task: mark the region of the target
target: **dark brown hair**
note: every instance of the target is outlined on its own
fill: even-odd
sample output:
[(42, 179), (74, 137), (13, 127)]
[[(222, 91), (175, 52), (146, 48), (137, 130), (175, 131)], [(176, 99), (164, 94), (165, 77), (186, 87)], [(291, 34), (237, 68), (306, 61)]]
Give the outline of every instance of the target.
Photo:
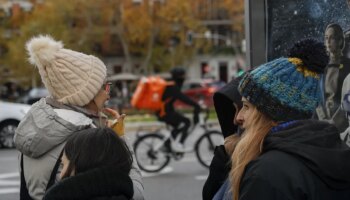
[(115, 133), (112, 129), (106, 128), (91, 128), (74, 133), (70, 138), (69, 138), (65, 146), (64, 151), (67, 158), (70, 161), (67, 169), (65, 173), (62, 177), (63, 178), (69, 177), (73, 171), (77, 174), (96, 168), (108, 166), (112, 166), (116, 169), (120, 170), (128, 174), (130, 172), (133, 160), (131, 153), (128, 147), (125, 142), (118, 136)]

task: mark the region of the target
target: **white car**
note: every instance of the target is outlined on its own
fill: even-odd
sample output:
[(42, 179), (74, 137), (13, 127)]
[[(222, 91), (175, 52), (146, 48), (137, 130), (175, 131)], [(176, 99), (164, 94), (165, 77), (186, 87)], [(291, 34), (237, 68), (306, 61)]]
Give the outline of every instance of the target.
[(29, 105), (16, 103), (12, 103), (1, 101), (0, 102), (0, 148), (14, 148), (14, 144), (13, 139), (15, 131), (20, 121), (25, 115), (29, 110), (31, 106)]

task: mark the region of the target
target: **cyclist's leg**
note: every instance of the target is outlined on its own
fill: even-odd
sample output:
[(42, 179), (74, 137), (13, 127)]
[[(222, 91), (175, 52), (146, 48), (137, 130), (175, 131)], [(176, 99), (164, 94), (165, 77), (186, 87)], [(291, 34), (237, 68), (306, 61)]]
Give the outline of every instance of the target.
[(178, 122), (177, 129), (177, 134), (180, 133), (182, 133), (180, 137), (180, 143), (184, 144), (185, 141), (188, 135), (188, 130), (190, 126), (191, 123), (190, 120), (180, 113), (176, 112), (175, 112), (171, 118), (177, 122)]
[(172, 126), (173, 130), (172, 130), (171, 134), (174, 139), (181, 133), (182, 133), (181, 135), (180, 142), (183, 143), (187, 137), (188, 133), (187, 133), (190, 126), (190, 120), (182, 115), (181, 113), (175, 112), (170, 112), (165, 115), (166, 116), (160, 117), (159, 116), (159, 120), (164, 122), (169, 125)]
[(188, 130), (190, 126), (190, 120), (185, 117), (181, 114), (176, 112), (172, 112), (171, 114), (167, 113), (167, 115), (162, 118), (162, 120), (173, 127), (173, 129), (171, 133), (171, 137), (175, 140), (171, 145), (171, 140), (166, 141), (165, 145), (171, 149), (177, 152), (185, 152), (193, 150), (190, 148), (186, 148), (184, 144), (188, 134)]
[[(175, 116), (173, 112), (168, 112), (165, 116), (159, 117), (158, 116), (158, 120), (163, 122), (172, 127), (171, 136), (175, 141), (175, 139), (181, 131), (177, 128), (180, 122), (176, 120)], [(165, 146), (169, 147), (170, 149), (170, 138), (165, 142)]]
[(184, 126), (182, 129), (182, 134), (183, 132), (182, 136), (180, 140), (181, 144), (182, 142), (183, 144), (188, 136), (188, 131), (190, 127), (191, 122), (190, 121), (188, 118), (183, 118), (183, 121), (185, 125)]

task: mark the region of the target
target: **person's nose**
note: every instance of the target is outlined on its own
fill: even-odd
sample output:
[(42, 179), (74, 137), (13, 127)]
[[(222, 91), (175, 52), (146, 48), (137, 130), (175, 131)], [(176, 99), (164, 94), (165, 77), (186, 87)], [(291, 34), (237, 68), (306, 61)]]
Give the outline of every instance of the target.
[(235, 117), (234, 119), (234, 123), (238, 125), (242, 125), (244, 121), (244, 116), (243, 115), (242, 108)]
[(238, 119), (240, 118), (235, 117), (233, 121), (234, 125), (236, 125), (241, 126), (243, 123), (243, 119)]
[(240, 126), (241, 125), (241, 121), (238, 121), (237, 118), (238, 114), (240, 111), (240, 109), (236, 109), (236, 110), (233, 120), (233, 124), (235, 125), (239, 125)]

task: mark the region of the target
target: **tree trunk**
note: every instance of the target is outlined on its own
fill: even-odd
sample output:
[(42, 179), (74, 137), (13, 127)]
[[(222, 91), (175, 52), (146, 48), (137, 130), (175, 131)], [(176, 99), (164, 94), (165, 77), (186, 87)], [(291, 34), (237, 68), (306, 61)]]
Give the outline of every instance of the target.
[[(124, 30), (122, 22), (122, 13), (123, 5), (121, 4), (118, 10), (118, 8), (117, 8), (113, 18), (111, 20), (111, 27), (115, 26), (116, 33), (122, 45), (123, 52), (125, 57), (125, 63), (124, 63), (122, 68), (122, 72), (133, 72), (133, 63), (129, 48), (129, 46), (123, 33), (124, 31)], [(118, 23), (114, 25), (113, 22), (114, 22)]]
[(150, 35), (150, 39), (148, 44), (146, 56), (143, 61), (141, 67), (142, 70), (143, 68), (146, 73), (147, 74), (151, 74), (154, 70), (152, 65), (149, 65), (153, 52), (153, 50), (155, 39), (155, 34), (156, 36), (155, 30), (152, 30), (152, 33)]

